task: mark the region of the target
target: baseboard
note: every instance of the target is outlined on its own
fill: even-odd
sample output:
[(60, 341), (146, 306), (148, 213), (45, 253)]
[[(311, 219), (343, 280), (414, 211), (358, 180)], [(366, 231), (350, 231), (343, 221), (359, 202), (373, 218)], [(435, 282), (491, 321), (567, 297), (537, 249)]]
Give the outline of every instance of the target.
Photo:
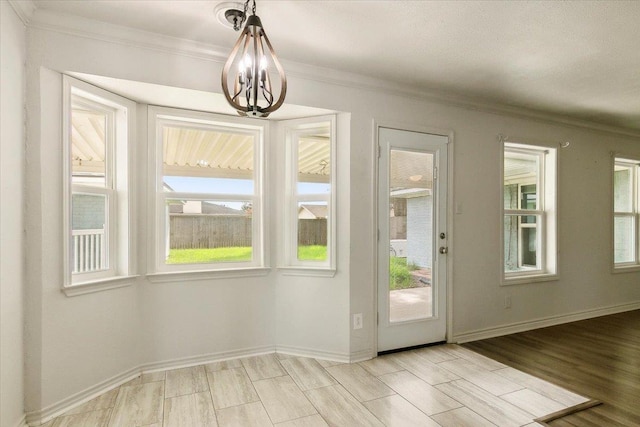
[(195, 366), (222, 361), (254, 356), (265, 354), (274, 353), (276, 350), (274, 346), (261, 346), (229, 351), (221, 352), (168, 360), (144, 364), (140, 365), (139, 369), (141, 373), (146, 373), (162, 371), (172, 369), (177, 369)]
[(295, 356), (312, 358), (332, 361), (344, 363), (350, 363), (350, 355), (346, 353), (332, 352), (324, 351), (320, 350), (293, 346), (279, 345), (275, 348), (277, 353), (285, 354)]
[(108, 379), (59, 401), (40, 410), (35, 411), (31, 411), (26, 414), (26, 421), (29, 426), (35, 426), (43, 424), (60, 415), (94, 398), (119, 386), (124, 383), (133, 379), (140, 375), (140, 368), (133, 368)]
[(56, 417), (105, 393), (135, 378), (144, 373), (183, 368), (221, 361), (272, 353), (276, 350), (274, 346), (263, 346), (224, 352), (214, 353), (143, 364), (110, 378), (71, 396), (37, 411), (32, 411), (26, 414), (24, 426), (37, 426), (45, 423)]
[(371, 348), (366, 349), (357, 351), (351, 353), (350, 358), (350, 363), (354, 363), (361, 362), (367, 360), (369, 360), (375, 357), (376, 357), (376, 352)]
[(453, 335), (451, 342), (458, 343), (462, 343), (497, 337), (557, 325), (613, 314), (640, 309), (640, 302), (633, 302), (635, 303), (624, 304), (575, 312), (563, 315), (552, 316), (536, 319), (531, 321), (519, 322), (501, 326), (477, 330)]
[(15, 425), (15, 427), (28, 427), (28, 425), (26, 421), (26, 415), (27, 414), (23, 415), (21, 419)]

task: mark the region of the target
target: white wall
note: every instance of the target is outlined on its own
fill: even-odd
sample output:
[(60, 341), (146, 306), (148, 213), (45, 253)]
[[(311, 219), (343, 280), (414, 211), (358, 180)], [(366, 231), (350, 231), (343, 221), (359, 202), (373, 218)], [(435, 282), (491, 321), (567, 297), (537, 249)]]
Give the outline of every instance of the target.
[(24, 416), (24, 354), (23, 350), (24, 336), (23, 332), (24, 318), (23, 314), (25, 281), (24, 266), (24, 170), (25, 166), (24, 145), (24, 109), (25, 93), (26, 29), (10, 5), (5, 1), (0, 1), (0, 62), (1, 66), (0, 81), (1, 104), (0, 111), (0, 205), (3, 209), (0, 213), (0, 425), (10, 427), (17, 426)]
[[(77, 393), (93, 391), (101, 383), (128, 373), (141, 362), (139, 335), (141, 328), (140, 314), (136, 297), (138, 290), (133, 286), (69, 298), (61, 292), (63, 281), (63, 231), (61, 135), (62, 80), (60, 74), (47, 69), (29, 66), (28, 109), (27, 114), (34, 119), (28, 128), (27, 157), (27, 175), (28, 195), (26, 215), (27, 233), (27, 324), (26, 355), (27, 359), (25, 404), (27, 412), (38, 411), (56, 404), (63, 406), (63, 400)], [(31, 37), (29, 41), (30, 53), (34, 42)]]
[[(288, 275), (280, 271), (276, 273), (274, 280), (276, 296), (275, 307), (276, 346), (279, 350), (302, 355), (312, 355), (337, 360), (348, 361), (350, 357), (349, 328), (349, 279), (350, 275), (349, 248), (349, 236), (350, 187), (350, 114), (340, 113), (336, 121), (336, 163), (331, 172), (336, 174), (336, 212), (337, 222), (336, 273), (332, 278)], [(270, 160), (276, 175), (277, 188), (284, 188), (284, 168), (279, 166), (286, 157), (283, 132), (273, 142), (276, 147), (275, 154)], [(284, 251), (282, 227), (276, 221), (274, 225), (279, 234), (272, 236), (272, 252), (276, 257), (273, 261), (277, 265), (277, 258)], [(275, 192), (275, 218), (283, 218), (285, 204), (283, 192)]]
[[(358, 88), (331, 81), (332, 75), (312, 79), (303, 72), (290, 73), (288, 103), (351, 113), (347, 147), (339, 147), (338, 208), (338, 272), (334, 278), (310, 278), (284, 275), (276, 271), (265, 277), (188, 282), (152, 283), (142, 276), (137, 286), (70, 298), (61, 295), (61, 245), (60, 72), (79, 72), (218, 93), (221, 64), (202, 55), (176, 54), (169, 49), (150, 49), (136, 45), (34, 28), (30, 29), (28, 77), (28, 227), (28, 250), (38, 261), (29, 266), (27, 410), (34, 411), (52, 407), (72, 395), (135, 367), (168, 364), (213, 356), (278, 347), (336, 357), (364, 358), (375, 353), (374, 213), (374, 122), (446, 129), (455, 133), (453, 197), (462, 212), (452, 217), (450, 251), (453, 314), (449, 338), (593, 310), (640, 302), (640, 273), (611, 275), (610, 150), (640, 155), (640, 139), (536, 119), (489, 112), (411, 97), (372, 86)], [(571, 147), (560, 151), (559, 183), (560, 277), (559, 281), (500, 287), (500, 156), (499, 133), (550, 142), (571, 141)], [(147, 272), (146, 187), (140, 186), (137, 223), (139, 274)], [(352, 332), (350, 327), (350, 314), (364, 313), (364, 328)], [(276, 217), (269, 221), (273, 248), (278, 237)], [(146, 153), (144, 129), (140, 129), (139, 155)], [(513, 308), (503, 309), (504, 295), (511, 294)], [(94, 24), (92, 30), (108, 33), (108, 27)], [(144, 164), (138, 172), (145, 177)]]

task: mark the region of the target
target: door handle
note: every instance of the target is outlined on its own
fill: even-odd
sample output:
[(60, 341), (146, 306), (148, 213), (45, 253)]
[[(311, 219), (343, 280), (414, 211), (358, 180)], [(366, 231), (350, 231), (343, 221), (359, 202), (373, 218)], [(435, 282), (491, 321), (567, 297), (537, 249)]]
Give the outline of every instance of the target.
[(448, 247), (440, 247), (439, 249), (439, 253), (442, 254), (447, 254), (448, 252)]

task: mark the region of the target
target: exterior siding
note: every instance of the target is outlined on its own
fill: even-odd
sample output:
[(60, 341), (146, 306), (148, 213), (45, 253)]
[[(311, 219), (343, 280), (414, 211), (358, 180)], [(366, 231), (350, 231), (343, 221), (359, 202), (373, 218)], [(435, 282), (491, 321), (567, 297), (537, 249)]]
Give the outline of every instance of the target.
[(105, 224), (105, 198), (101, 196), (90, 195), (86, 194), (74, 194), (72, 197), (72, 230), (103, 229)]
[(407, 263), (416, 265), (425, 268), (430, 268), (432, 265), (432, 255), (433, 209), (433, 196), (425, 196), (421, 197), (411, 198), (407, 200)]

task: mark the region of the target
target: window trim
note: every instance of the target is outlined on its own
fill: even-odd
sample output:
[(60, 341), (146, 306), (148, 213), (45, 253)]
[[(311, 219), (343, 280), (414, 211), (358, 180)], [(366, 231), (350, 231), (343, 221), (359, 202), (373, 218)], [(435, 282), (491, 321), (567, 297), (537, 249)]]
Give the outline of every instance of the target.
[[(618, 153), (612, 153), (611, 174), (611, 210), (612, 214), (611, 225), (611, 257), (612, 273), (618, 273), (640, 271), (640, 157), (625, 155)], [(615, 219), (620, 216), (632, 218), (635, 234), (633, 237), (635, 261), (615, 263)], [(631, 212), (615, 212), (615, 185), (614, 174), (616, 165), (631, 167), (632, 174), (631, 181), (632, 186), (631, 191), (632, 202), (631, 205)]]
[[(558, 280), (558, 212), (557, 194), (558, 184), (558, 154), (556, 146), (547, 143), (531, 142), (522, 138), (509, 138), (499, 135), (498, 139), (500, 143), (500, 204), (501, 208), (500, 223), (500, 252), (501, 286), (509, 285)], [(536, 210), (504, 209), (504, 187), (509, 182), (504, 180), (504, 164), (506, 151), (539, 155), (539, 175), (535, 182), (537, 186), (538, 204)], [(540, 223), (538, 227), (537, 244), (540, 251), (539, 257), (540, 267), (532, 270), (509, 272), (505, 271), (505, 230), (505, 218), (508, 214), (521, 216), (532, 215), (539, 217)], [(517, 204), (520, 208), (520, 198)], [(517, 233), (521, 233), (520, 226)], [(520, 194), (520, 186), (517, 193)], [(519, 252), (519, 257), (523, 256)]]
[[(130, 233), (135, 208), (132, 196), (135, 192), (135, 180), (132, 167), (134, 160), (134, 146), (136, 123), (136, 104), (132, 101), (110, 92), (66, 75), (62, 75), (62, 128), (63, 216), (63, 279), (62, 290), (68, 296), (73, 296), (130, 285), (135, 281), (135, 253), (136, 243)], [(107, 122), (106, 161), (105, 177), (107, 184), (107, 189), (72, 183), (71, 146), (71, 112), (74, 94), (82, 98), (80, 102), (107, 114)], [(109, 269), (87, 273), (73, 273), (73, 261), (71, 237), (71, 207), (72, 195), (76, 192), (106, 196), (108, 209), (106, 221), (108, 234), (107, 251), (109, 258)]]
[[(336, 235), (337, 165), (336, 161), (337, 135), (337, 114), (332, 114), (282, 121), (285, 144), (284, 203), (284, 213), (281, 227), (283, 235), (283, 245), (278, 268), (284, 275), (301, 276), (334, 277), (336, 270)], [(297, 195), (298, 148), (297, 141), (299, 136), (317, 129), (325, 127), (328, 123), (330, 130), (330, 162), (331, 172), (329, 182), (332, 192), (328, 195), (317, 194), (303, 195)], [(298, 204), (306, 201), (326, 201), (328, 209), (327, 228), (327, 257), (326, 261), (299, 260), (297, 256), (298, 248)]]
[[(249, 277), (263, 274), (268, 267), (268, 231), (265, 226), (268, 214), (267, 198), (265, 194), (265, 179), (268, 168), (267, 160), (269, 127), (269, 121), (196, 111), (156, 106), (148, 106), (149, 205), (151, 210), (150, 215), (148, 263), (150, 267), (147, 276), (152, 282), (164, 282), (175, 279), (186, 280), (202, 280), (213, 277)], [(199, 193), (177, 192), (164, 194), (162, 190), (162, 126), (167, 124), (192, 129), (238, 131), (255, 135), (253, 160), (254, 166), (254, 195), (246, 195), (215, 193)], [(252, 238), (253, 256), (250, 262), (225, 262), (194, 264), (166, 264), (163, 260), (164, 247), (158, 243), (165, 239), (166, 227), (164, 216), (160, 213), (167, 199), (184, 198), (190, 200), (251, 200), (253, 204), (252, 225)]]

